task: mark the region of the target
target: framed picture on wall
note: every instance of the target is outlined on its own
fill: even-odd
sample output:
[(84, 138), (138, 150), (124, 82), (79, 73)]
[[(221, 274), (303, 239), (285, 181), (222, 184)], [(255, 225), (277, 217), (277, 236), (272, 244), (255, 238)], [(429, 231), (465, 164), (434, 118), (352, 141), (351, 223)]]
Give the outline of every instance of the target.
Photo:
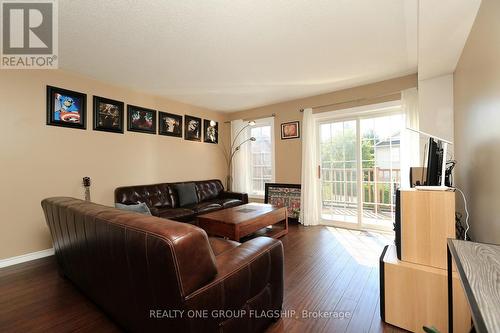
[(181, 115), (178, 115), (159, 111), (159, 134), (162, 135), (177, 137), (182, 137), (182, 132), (183, 120)]
[(132, 105), (127, 105), (128, 121), (128, 131), (138, 132), (150, 134), (156, 134), (156, 111), (151, 109), (144, 108)]
[(86, 94), (51, 86), (47, 86), (46, 117), (46, 121), (47, 125), (58, 126), (81, 129), (86, 129)]
[(295, 121), (291, 122), (283, 123), (281, 125), (281, 138), (282, 140), (287, 139), (291, 139), (300, 138), (300, 128), (299, 121)]
[(118, 133), (124, 133), (124, 103), (119, 101), (109, 99), (97, 96), (93, 96), (93, 129), (98, 131), (102, 131)]
[(207, 143), (212, 143), (217, 144), (218, 142), (218, 122), (212, 120), (208, 120), (204, 119), (204, 142)]
[(200, 141), (201, 143), (201, 136), (202, 126), (201, 119), (199, 118), (186, 115), (185, 117), (184, 130), (184, 136), (185, 140), (196, 141)]

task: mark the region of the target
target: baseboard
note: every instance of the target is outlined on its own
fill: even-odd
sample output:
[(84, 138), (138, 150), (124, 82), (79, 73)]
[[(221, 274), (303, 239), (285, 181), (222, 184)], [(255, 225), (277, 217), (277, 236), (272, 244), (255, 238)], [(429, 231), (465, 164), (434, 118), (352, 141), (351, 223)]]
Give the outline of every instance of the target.
[(54, 255), (54, 249), (52, 248), (48, 248), (50, 249), (43, 250), (22, 255), (14, 257), (3, 259), (0, 260), (0, 268), (1, 268), (33, 260), (49, 256)]

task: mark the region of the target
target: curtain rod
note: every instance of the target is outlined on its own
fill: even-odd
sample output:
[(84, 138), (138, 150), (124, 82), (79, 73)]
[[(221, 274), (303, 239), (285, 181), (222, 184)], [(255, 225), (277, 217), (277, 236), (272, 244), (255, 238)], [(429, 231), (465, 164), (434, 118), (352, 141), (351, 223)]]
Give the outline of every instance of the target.
[[(246, 118), (241, 120), (244, 121), (249, 121), (261, 119), (265, 118), (274, 117), (277, 115), (274, 113), (270, 114), (272, 115), (261, 116), (254, 118)], [(231, 121), (226, 121), (223, 123), (231, 123)]]
[(274, 117), (277, 115), (274, 113), (270, 114), (272, 115), (260, 116), (259, 116), (255, 118), (249, 118), (241, 119), (244, 121), (249, 121), (261, 119), (265, 118)]
[[(374, 96), (366, 97), (350, 100), (339, 102), (328, 104), (313, 106), (309, 108), (315, 109), (332, 106), (335, 106), (349, 103), (366, 101), (378, 98), (386, 97), (402, 93), (400, 91), (396, 91), (396, 92), (387, 93)], [(275, 112), (270, 115), (266, 116), (262, 116), (255, 118), (251, 118), (241, 119), (244, 121), (249, 121), (254, 120), (271, 117), (275, 117), (276, 116)], [(302, 108), (298, 111), (302, 113), (304, 112), (304, 108)], [(232, 121), (227, 121), (224, 123), (229, 123)]]
[[(339, 102), (328, 104), (312, 106), (310, 108), (314, 109), (326, 107), (331, 106), (335, 106), (349, 103), (358, 102), (375, 99), (377, 98), (386, 97), (398, 94), (399, 93), (400, 95), (400, 92), (391, 92), (393, 93), (388, 93), (369, 97), (365, 97), (356, 99)], [(303, 112), (304, 112), (304, 108), (302, 108), (298, 111)]]

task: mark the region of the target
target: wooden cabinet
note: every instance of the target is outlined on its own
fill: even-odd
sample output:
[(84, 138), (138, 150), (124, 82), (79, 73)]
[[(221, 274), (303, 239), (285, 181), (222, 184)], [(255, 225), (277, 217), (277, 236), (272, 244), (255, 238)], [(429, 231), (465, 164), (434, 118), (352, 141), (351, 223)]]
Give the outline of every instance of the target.
[[(447, 245), (447, 238), (455, 238), (455, 193), (450, 191), (425, 191), (411, 189), (400, 191), (399, 212), (400, 219), (399, 232), (401, 251), (399, 261), (396, 252), (396, 246), (390, 245), (385, 248), (380, 260), (381, 306), (381, 317), (386, 322), (413, 332), (422, 332), (422, 326), (435, 327), (441, 332), (448, 332)], [(471, 317), (465, 296), (458, 277), (454, 275), (453, 286), (454, 332), (469, 332), (471, 325)]]
[(447, 238), (455, 238), (455, 193), (450, 191), (424, 191), (410, 189), (412, 190), (401, 190), (400, 196), (401, 208), (401, 260), (443, 269), (447, 268)]
[[(429, 266), (415, 264), (398, 260), (396, 254), (395, 245), (389, 245), (382, 258), (380, 268), (384, 283), (383, 298), (381, 294), (382, 319), (386, 322), (413, 332), (422, 332), (422, 326), (435, 327), (441, 332), (448, 332), (448, 308), (447, 285), (447, 271)], [(454, 323), (454, 332), (469, 332), (471, 325), (471, 317), (465, 296), (458, 277), (455, 272), (453, 277)]]

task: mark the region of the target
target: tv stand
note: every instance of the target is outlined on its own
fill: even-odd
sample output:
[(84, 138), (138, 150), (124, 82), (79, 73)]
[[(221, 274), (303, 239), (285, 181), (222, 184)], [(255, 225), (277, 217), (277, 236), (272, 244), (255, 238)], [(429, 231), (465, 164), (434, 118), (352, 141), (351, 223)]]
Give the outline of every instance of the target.
[[(399, 190), (397, 197), (396, 237), (398, 241), (398, 248), (394, 245), (387, 245), (380, 259), (380, 307), (382, 320), (395, 326), (414, 332), (421, 332), (423, 326), (435, 327), (441, 332), (448, 332), (447, 257), (447, 238), (455, 238), (455, 193), (451, 191), (434, 191), (426, 189)], [(453, 327), (455, 332), (466, 333), (470, 331), (471, 316), (464, 293), (456, 272), (453, 273), (453, 300), (454, 320)]]

